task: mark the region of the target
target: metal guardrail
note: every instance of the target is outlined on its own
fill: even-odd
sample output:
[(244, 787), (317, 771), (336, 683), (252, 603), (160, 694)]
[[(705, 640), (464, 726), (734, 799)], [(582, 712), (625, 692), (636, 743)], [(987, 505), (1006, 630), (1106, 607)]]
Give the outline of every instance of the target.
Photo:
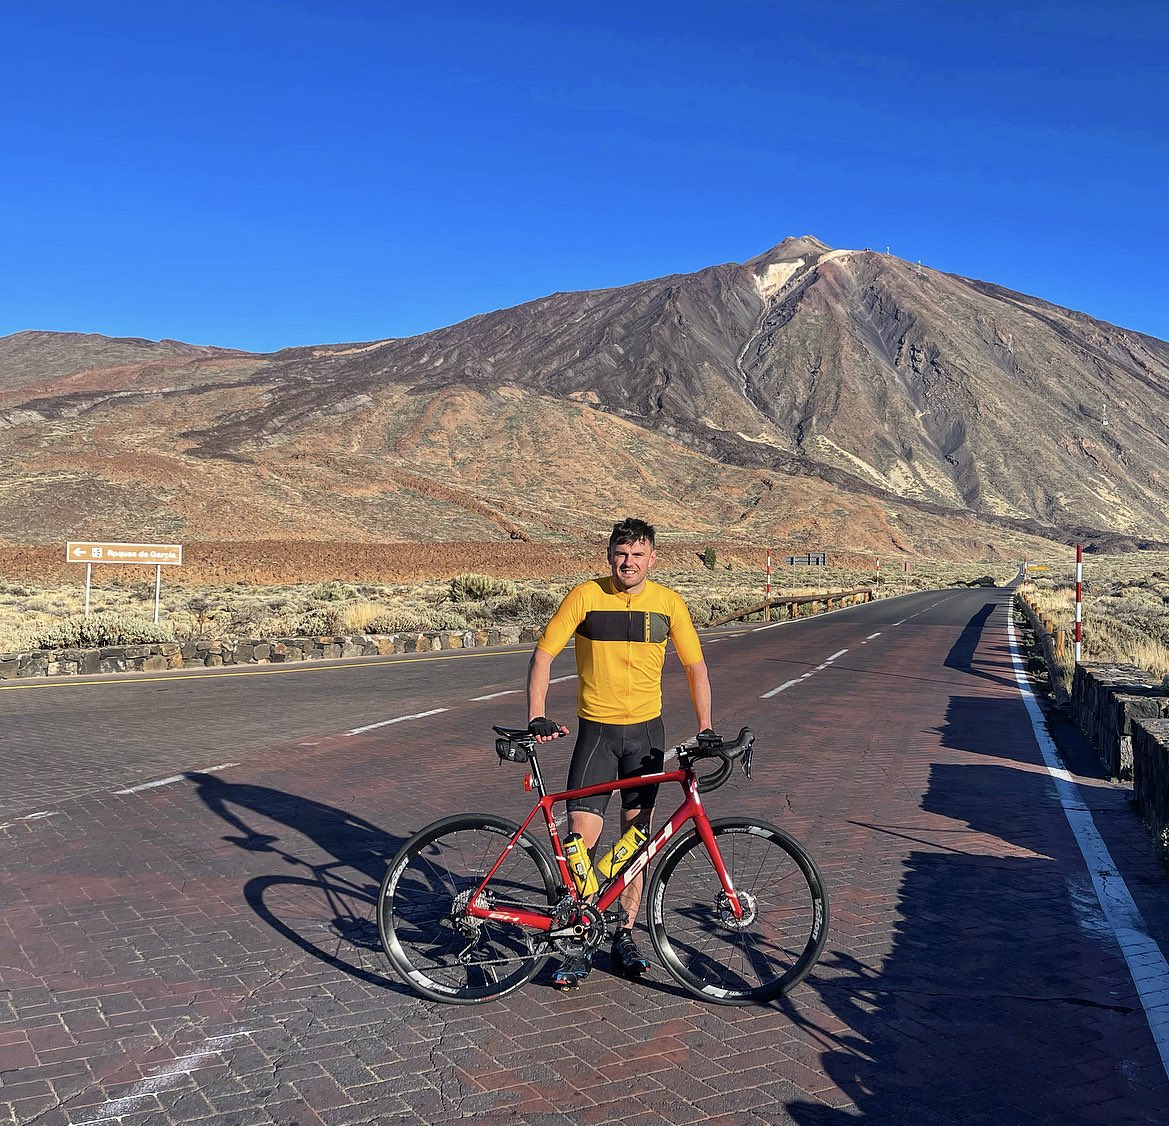
[(1045, 663), (1052, 692), (1059, 706), (1066, 707), (1070, 702), (1070, 694), (1064, 684), (1061, 669), (1068, 633), (1067, 628), (1057, 627), (1047, 620), (1041, 620), (1039, 613), (1024, 591), (1015, 591), (1015, 604), (1025, 616), (1039, 646)]
[(834, 602), (842, 606), (845, 599), (862, 597), (865, 602), (872, 601), (875, 596), (874, 588), (865, 587), (849, 590), (799, 596), (784, 595), (775, 597), (755, 605), (743, 608), (714, 620), (708, 624), (712, 627), (743, 619), (757, 613), (765, 613), (771, 609), (784, 606), (788, 607), (789, 618), (799, 618), (799, 608), (824, 602), (826, 610), (831, 609)]

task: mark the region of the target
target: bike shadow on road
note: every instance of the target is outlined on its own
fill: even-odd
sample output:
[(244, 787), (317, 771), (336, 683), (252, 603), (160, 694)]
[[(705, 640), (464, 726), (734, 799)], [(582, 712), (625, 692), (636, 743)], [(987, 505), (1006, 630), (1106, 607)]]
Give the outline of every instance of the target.
[[(374, 914), (378, 889), (387, 866), (405, 840), (348, 811), (302, 796), (265, 786), (227, 781), (216, 775), (189, 771), (185, 776), (197, 786), (196, 794), (209, 810), (237, 831), (222, 838), (249, 854), (271, 854), (281, 870), (251, 877), (243, 887), (243, 897), (259, 918), (308, 954), (366, 982), (407, 992), (394, 978), (379, 972), (384, 960)], [(271, 831), (283, 825), (288, 831), (283, 836)]]

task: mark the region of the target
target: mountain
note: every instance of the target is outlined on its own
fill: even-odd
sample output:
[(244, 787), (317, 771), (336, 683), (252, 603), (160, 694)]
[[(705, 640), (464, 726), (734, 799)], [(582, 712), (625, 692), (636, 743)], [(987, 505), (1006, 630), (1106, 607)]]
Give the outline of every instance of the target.
[(284, 350), (264, 355), (178, 344), (35, 331), (0, 338), (0, 539), (30, 543), (75, 539), (396, 541), (571, 540), (600, 530), (628, 510), (674, 532), (784, 547), (969, 556), (1021, 553), (1029, 542), (1082, 540), (1113, 547), (1169, 541), (1169, 344), (988, 283), (946, 274), (868, 250), (834, 250), (806, 236), (786, 241), (754, 259), (607, 290), (555, 294), (415, 337)]

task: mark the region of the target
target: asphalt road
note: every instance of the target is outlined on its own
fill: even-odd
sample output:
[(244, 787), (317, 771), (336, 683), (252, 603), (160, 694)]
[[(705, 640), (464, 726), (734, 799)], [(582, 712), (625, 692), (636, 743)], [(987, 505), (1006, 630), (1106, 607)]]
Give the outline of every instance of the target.
[[(684, 996), (660, 968), (635, 985), (599, 969), (575, 995), (551, 990), (548, 971), (506, 1001), (469, 1009), (424, 1003), (390, 974), (371, 922), (373, 894), (389, 859), (411, 831), (442, 815), (469, 810), (526, 812), (521, 769), (497, 765), (490, 725), (522, 723), (526, 650), (482, 650), (311, 665), (0, 685), (0, 1123), (444, 1123), (475, 1115), (491, 1123), (648, 1123), (1163, 1123), (1169, 1100), (1165, 1063), (1169, 984), (1156, 977), (1167, 928), (1164, 879), (1120, 789), (1093, 775), (1069, 740), (1080, 775), (1053, 777), (1016, 679), (1005, 590), (955, 590), (903, 596), (796, 623), (718, 630), (704, 637), (720, 727), (733, 734), (745, 723), (758, 734), (753, 782), (739, 777), (709, 798), (712, 815), (753, 812), (785, 826), (815, 854), (830, 887), (833, 920), (822, 963), (786, 1000), (758, 1010), (710, 1006)], [(1149, 941), (1132, 967), (1133, 933), (1101, 908), (1092, 882), (1104, 861), (1082, 851), (1071, 824), (1090, 822), (1131, 899)], [(679, 741), (693, 732), (684, 679), (672, 657), (666, 684), (667, 734)], [(570, 653), (556, 661), (550, 713), (571, 722), (576, 689)]]

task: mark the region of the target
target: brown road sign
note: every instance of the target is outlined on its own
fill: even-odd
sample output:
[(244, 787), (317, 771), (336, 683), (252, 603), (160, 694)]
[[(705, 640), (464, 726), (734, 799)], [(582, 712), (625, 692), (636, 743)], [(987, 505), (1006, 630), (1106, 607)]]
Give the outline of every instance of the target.
[(170, 544), (151, 544), (96, 542), (70, 542), (66, 544), (67, 562), (110, 564), (135, 564), (157, 566), (182, 565), (182, 545)]

